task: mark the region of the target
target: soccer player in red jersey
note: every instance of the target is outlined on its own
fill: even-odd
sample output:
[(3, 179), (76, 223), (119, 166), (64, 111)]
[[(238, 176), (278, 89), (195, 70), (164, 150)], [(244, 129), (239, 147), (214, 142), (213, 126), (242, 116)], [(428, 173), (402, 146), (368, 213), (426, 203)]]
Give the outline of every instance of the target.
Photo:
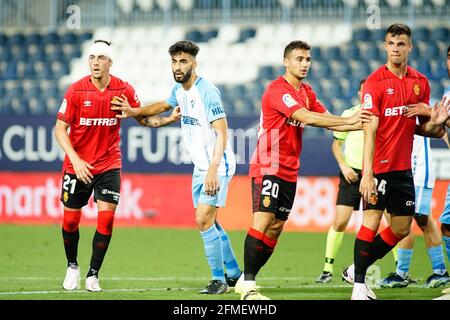
[[(405, 117), (406, 106), (423, 102), (429, 104), (430, 88), (426, 77), (406, 64), (408, 56), (412, 49), (411, 32), (410, 28), (401, 24), (393, 24), (386, 30), (385, 49), (387, 53), (387, 63), (371, 74), (366, 80), (363, 92), (363, 109), (372, 111), (374, 115), (369, 123), (364, 123), (363, 175), (360, 185), (360, 191), (367, 205), (364, 212), (363, 223), (356, 237), (354, 251), (354, 285), (351, 298), (355, 300), (377, 299), (375, 295), (365, 283), (365, 277), (368, 267), (387, 253), (403, 238), (408, 235), (415, 210), (415, 192), (411, 166), (411, 157), (414, 133), (440, 138), (445, 132), (442, 126), (447, 117), (441, 105), (433, 110), (431, 119), (419, 118), (420, 124), (416, 129), (416, 117)], [(391, 215), (391, 224), (377, 235), (382, 213), (385, 209)]]
[[(89, 49), (89, 64), (91, 75), (84, 77), (70, 86), (67, 91), (58, 113), (55, 128), (55, 137), (66, 154), (63, 164), (63, 176), (61, 194), (61, 198), (64, 208), (62, 232), (66, 256), (68, 261), (68, 266), (63, 286), (67, 290), (79, 289), (80, 271), (77, 260), (79, 233), (79, 224), (81, 216), (81, 208), (86, 205), (93, 191), (98, 210), (97, 227), (93, 239), (90, 267), (87, 274), (85, 288), (89, 291), (101, 291), (98, 279), (98, 274), (108, 248), (113, 228), (114, 215), (120, 196), (120, 185), (121, 153), (119, 145), (120, 119), (116, 118), (116, 113), (111, 110), (111, 101), (114, 96), (121, 96), (127, 99), (132, 107), (136, 108), (140, 106), (139, 100), (132, 86), (126, 82), (110, 74), (113, 56), (112, 48), (109, 42), (102, 40), (96, 40)], [(156, 119), (159, 125), (165, 125), (172, 120), (167, 118)], [(140, 121), (147, 121), (148, 119), (135, 118)], [(70, 128), (70, 134), (66, 131)]]
[(314, 92), (309, 85), (302, 83), (306, 76), (311, 63), (310, 46), (302, 41), (294, 41), (287, 45), (284, 51), (284, 63), (287, 73), (270, 83), (262, 97), (262, 106), (257, 146), (250, 163), (250, 176), (252, 180), (253, 210), (253, 223), (247, 234), (244, 247), (244, 274), (236, 284), (235, 291), (241, 294), (241, 300), (256, 300), (269, 299), (259, 293), (256, 286), (255, 278), (260, 269), (269, 259), (274, 249), (293, 204), (296, 191), (296, 183), (300, 162), (299, 158), (302, 147), (302, 132), (305, 125), (323, 127), (338, 131), (347, 131), (361, 129), (361, 121), (369, 121), (370, 113), (366, 111), (359, 111), (347, 118), (329, 114), (324, 106), (317, 100)]

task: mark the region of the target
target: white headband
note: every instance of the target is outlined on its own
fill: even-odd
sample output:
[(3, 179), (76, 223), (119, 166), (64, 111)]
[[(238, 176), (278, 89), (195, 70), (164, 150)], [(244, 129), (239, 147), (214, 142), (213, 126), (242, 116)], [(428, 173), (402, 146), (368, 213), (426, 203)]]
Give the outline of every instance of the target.
[(90, 46), (88, 53), (89, 57), (91, 55), (98, 56), (103, 55), (109, 57), (111, 60), (112, 62), (113, 58), (113, 52), (112, 47), (103, 42), (96, 42)]

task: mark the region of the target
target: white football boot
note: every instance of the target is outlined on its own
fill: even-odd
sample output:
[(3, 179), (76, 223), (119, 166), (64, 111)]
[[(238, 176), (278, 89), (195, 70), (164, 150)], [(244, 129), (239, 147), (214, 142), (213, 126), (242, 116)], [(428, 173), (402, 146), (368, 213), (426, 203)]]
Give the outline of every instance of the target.
[(86, 280), (85, 287), (87, 291), (94, 292), (98, 292), (102, 291), (102, 289), (99, 284), (99, 280), (96, 275), (92, 275), (94, 276), (87, 277)]
[(72, 291), (78, 289), (80, 289), (80, 270), (78, 266), (76, 268), (70, 267), (67, 268), (66, 275), (63, 283), (63, 287), (65, 290)]

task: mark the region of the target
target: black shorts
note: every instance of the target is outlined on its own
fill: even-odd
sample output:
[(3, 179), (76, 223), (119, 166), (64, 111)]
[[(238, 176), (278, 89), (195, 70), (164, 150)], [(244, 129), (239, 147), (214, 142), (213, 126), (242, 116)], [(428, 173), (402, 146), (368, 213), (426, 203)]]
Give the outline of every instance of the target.
[(120, 169), (113, 169), (94, 176), (90, 184), (86, 184), (76, 178), (75, 174), (64, 173), (62, 182), (61, 195), (60, 199), (65, 207), (76, 209), (81, 208), (87, 204), (93, 190), (94, 190), (94, 201), (101, 200), (110, 203), (118, 204), (120, 196), (120, 185), (121, 181), (120, 176)]
[(386, 210), (390, 214), (402, 216), (414, 216), (415, 212), (415, 191), (412, 170), (406, 170), (404, 171), (396, 171), (385, 173), (375, 175), (377, 185), (378, 201), (376, 205), (368, 203), (366, 209), (373, 210)]
[(253, 212), (270, 212), (275, 214), (275, 218), (284, 221), (286, 221), (292, 208), (296, 192), (296, 182), (289, 182), (272, 175), (266, 175), (264, 176), (256, 177), (252, 178), (252, 194)]
[(353, 183), (348, 183), (340, 171), (339, 178), (339, 188), (337, 196), (336, 205), (340, 205), (353, 207), (356, 210), (358, 210), (360, 206), (361, 195), (359, 191), (360, 182), (361, 178), (361, 170), (356, 169), (352, 168), (358, 175), (358, 181)]

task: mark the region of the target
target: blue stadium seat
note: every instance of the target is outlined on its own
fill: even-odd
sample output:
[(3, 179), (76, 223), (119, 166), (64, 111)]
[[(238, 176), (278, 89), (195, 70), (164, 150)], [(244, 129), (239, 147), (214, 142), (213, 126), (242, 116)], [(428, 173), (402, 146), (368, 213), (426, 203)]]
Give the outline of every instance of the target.
[(0, 115), (9, 115), (12, 113), (11, 110), (11, 104), (10, 106), (11, 97), (9, 96), (4, 96), (6, 97), (0, 96)]
[(78, 37), (75, 33), (71, 32), (68, 32), (61, 36), (60, 43), (63, 44), (78, 44)]
[(431, 65), (429, 61), (424, 59), (421, 59), (417, 61), (416, 69), (420, 72), (424, 74), (425, 76), (430, 77), (431, 73)]
[(343, 55), (343, 58), (348, 59), (350, 59), (359, 60), (361, 57), (359, 48), (355, 45), (353, 46), (351, 46), (348, 48), (347, 49)]
[(421, 41), (429, 41), (430, 37), (430, 32), (428, 28), (424, 27), (414, 28), (412, 35), (414, 41), (420, 40)]
[(7, 44), (8, 42), (8, 36), (2, 33), (0, 33), (0, 46), (3, 46)]
[(311, 57), (314, 60), (321, 60), (322, 58), (322, 51), (320, 47), (312, 47), (310, 51)]
[(218, 36), (218, 29), (211, 29), (207, 31), (203, 34), (204, 40), (206, 42), (208, 42), (210, 39), (215, 38)]
[(437, 63), (436, 63), (434, 68), (431, 69), (431, 74), (429, 78), (432, 79), (437, 80), (446, 79), (448, 75), (448, 73), (446, 65), (444, 62), (439, 62)]
[(371, 60), (369, 59), (374, 59), (378, 60), (382, 58), (382, 54), (381, 54), (380, 50), (376, 44), (372, 44), (374, 45), (369, 45), (366, 49), (363, 55), (364, 57), (364, 59)]
[(234, 114), (238, 116), (244, 116), (253, 115), (254, 109), (253, 101), (249, 98), (248, 97), (244, 97), (242, 98), (234, 99)]
[(17, 115), (27, 115), (28, 113), (28, 100), (24, 99), (20, 97), (12, 97), (10, 104), (12, 114)]
[(342, 60), (342, 62), (338, 64), (337, 68), (333, 71), (333, 77), (336, 78), (345, 78), (347, 79), (351, 77), (352, 75), (352, 71), (348, 63), (347, 64), (347, 60)]
[(57, 82), (50, 82), (48, 86), (44, 93), (45, 97), (49, 98), (54, 97), (52, 98), (59, 99), (60, 97), (60, 92), (58, 87), (56, 83)]
[(15, 33), (17, 34), (13, 34), (10, 38), (9, 36), (8, 43), (8, 45), (24, 45), (25, 43), (25, 37), (24, 35), (20, 33)]
[(28, 58), (30, 63), (33, 63), (37, 61), (42, 61), (46, 60), (46, 54), (43, 46), (30, 46), (28, 49)]
[(28, 35), (25, 40), (26, 45), (37, 44), (41, 44), (42, 42), (42, 35), (38, 33), (33, 33), (29, 35)]
[(271, 66), (263, 66), (265, 67), (261, 67), (258, 72), (258, 78), (261, 79), (266, 79), (270, 80), (274, 79), (275, 75), (274, 74), (274, 68)]
[(358, 68), (357, 66), (353, 71), (353, 78), (358, 79), (358, 84), (361, 78), (367, 78), (372, 72), (371, 68), (370, 67), (367, 63), (362, 62), (358, 64)]
[(384, 41), (385, 37), (385, 29), (381, 28), (382, 29), (377, 29), (373, 30), (370, 32), (371, 36), (370, 39), (375, 42)]
[(45, 100), (39, 97), (33, 97), (28, 100), (28, 114), (33, 115), (43, 115), (47, 113), (47, 110)]
[(436, 44), (437, 43), (430, 42), (426, 47), (424, 51), (422, 53), (421, 51), (421, 56), (426, 59), (440, 58), (441, 56), (439, 48)]
[(2, 77), (4, 79), (17, 79), (17, 66), (16, 62), (10, 61), (7, 65), (7, 66)]
[(28, 61), (28, 52), (25, 47), (21, 46), (16, 48), (18, 49), (13, 51), (14, 53), (15, 51), (13, 58), (16, 61)]
[(203, 36), (203, 34), (198, 30), (192, 30), (188, 32), (185, 37), (186, 39), (197, 43), (205, 42)]
[(36, 77), (36, 73), (34, 68), (34, 64), (32, 62), (28, 62), (25, 66), (24, 73), (23, 72), (23, 77), (27, 79), (34, 79)]
[(442, 85), (438, 79), (434, 80), (430, 80), (430, 82), (431, 98), (433, 98), (438, 99), (442, 97), (443, 94), (445, 89)]
[(41, 97), (42, 93), (41, 89), (39, 85), (35, 84), (36, 85), (33, 85), (29, 88), (26, 90), (25, 94), (26, 98), (30, 99), (33, 98), (37, 98)]
[(326, 90), (324, 91), (325, 95), (328, 99), (339, 99), (342, 97), (343, 93), (343, 89), (339, 81), (332, 81), (334, 82), (330, 82), (330, 84)]
[(357, 29), (353, 31), (352, 41), (369, 41), (371, 37), (370, 31), (367, 29), (363, 28), (361, 29)]
[(439, 27), (437, 28), (432, 30), (431, 33), (431, 40), (435, 42), (436, 41), (440, 40), (441, 41), (448, 41), (448, 40), (450, 36), (449, 29), (446, 27)]
[(319, 63), (314, 64), (314, 65), (311, 69), (311, 76), (316, 79), (324, 78), (328, 78), (331, 77), (332, 73), (331, 68), (328, 63), (324, 60)]
[(0, 61), (4, 61), (9, 62), (11, 59), (12, 61), (12, 54), (10, 48), (6, 46), (0, 46)]
[(336, 46), (332, 47), (330, 47), (324, 51), (322, 58), (324, 59), (331, 60), (339, 60), (341, 59), (341, 55), (340, 48)]
[(256, 29), (254, 28), (246, 28), (242, 30), (241, 31), (238, 40), (235, 42), (245, 42), (247, 39), (255, 37), (256, 33)]
[(84, 33), (80, 35), (79, 34), (78, 40), (78, 44), (80, 44), (84, 42), (85, 41), (92, 39), (93, 34), (90, 32), (86, 32)]
[(58, 44), (60, 43), (60, 39), (59, 35), (55, 32), (51, 32), (44, 34), (44, 36), (42, 37), (42, 41), (41, 43), (46, 45), (49, 44)]
[(243, 98), (247, 96), (246, 93), (246, 89), (244, 85), (243, 84), (239, 84), (234, 86), (231, 88), (231, 93), (233, 98)]
[(47, 96), (46, 102), (47, 114), (52, 115), (56, 115), (60, 107), (62, 98), (48, 97)]

